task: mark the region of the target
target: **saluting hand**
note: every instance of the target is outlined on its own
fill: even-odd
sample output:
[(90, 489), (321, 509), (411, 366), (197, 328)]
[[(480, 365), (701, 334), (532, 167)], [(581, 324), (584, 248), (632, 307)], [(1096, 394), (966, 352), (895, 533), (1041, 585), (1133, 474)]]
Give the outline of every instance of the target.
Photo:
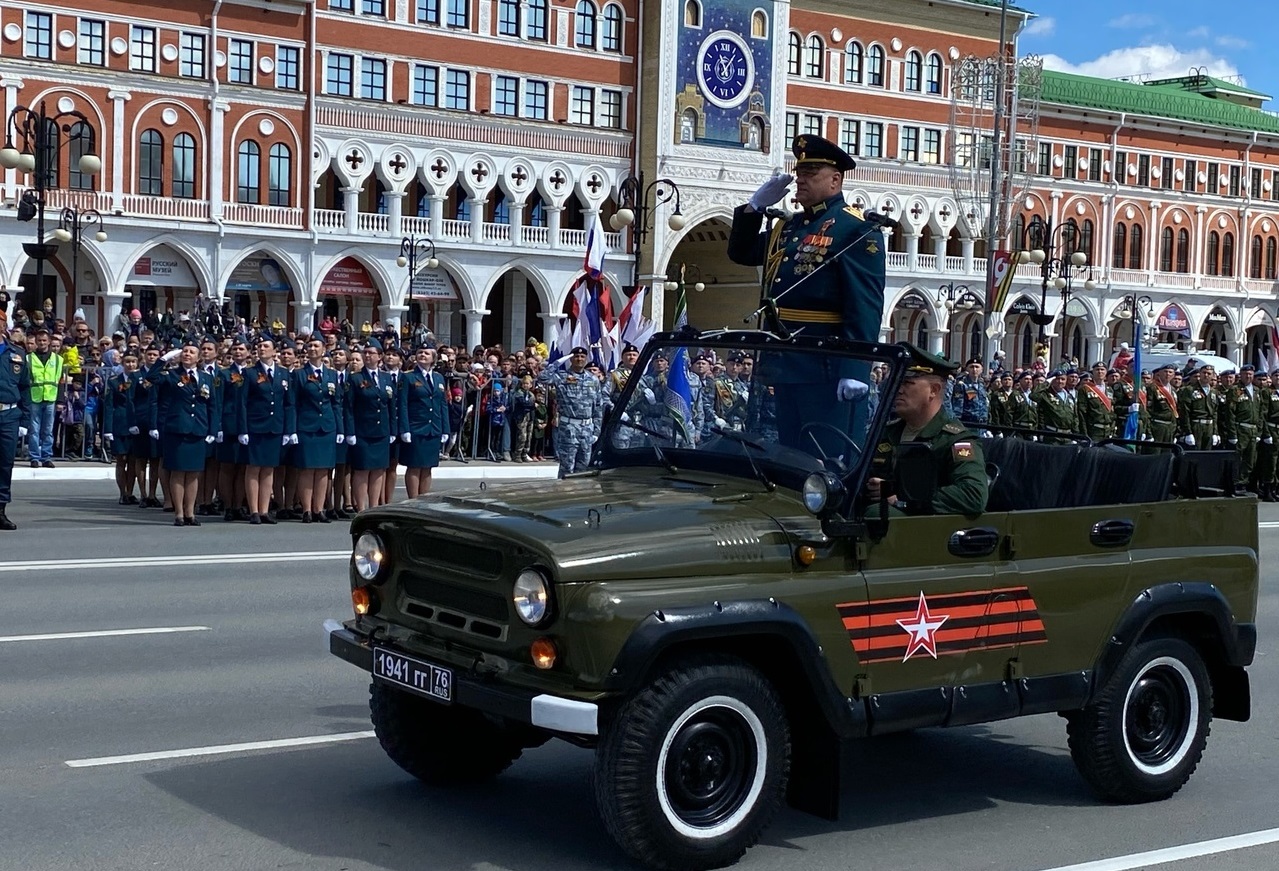
[(761, 212), (781, 199), (787, 191), (794, 178), (791, 174), (781, 173), (764, 182), (750, 198), (749, 205), (754, 211)]

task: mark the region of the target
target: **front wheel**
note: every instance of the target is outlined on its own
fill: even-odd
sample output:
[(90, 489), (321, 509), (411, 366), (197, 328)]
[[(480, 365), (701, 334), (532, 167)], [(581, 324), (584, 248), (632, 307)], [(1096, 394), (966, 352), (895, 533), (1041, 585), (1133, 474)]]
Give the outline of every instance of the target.
[(622, 707), (599, 743), (594, 773), (595, 799), (607, 831), (628, 854), (652, 868), (691, 871), (720, 867), (737, 861), (758, 839), (782, 802), (789, 772), (789, 729), (785, 710), (773, 686), (750, 665), (730, 657), (703, 657), (681, 663), (660, 675)]
[(1210, 729), (1213, 689), (1201, 656), (1191, 644), (1177, 638), (1162, 638), (1139, 643), (1129, 651), (1097, 698), (1084, 709), (1067, 716), (1069, 747), (1076, 766), (1090, 786), (1102, 797), (1125, 804), (1162, 800), (1174, 794), (1186, 783), (1202, 757)]

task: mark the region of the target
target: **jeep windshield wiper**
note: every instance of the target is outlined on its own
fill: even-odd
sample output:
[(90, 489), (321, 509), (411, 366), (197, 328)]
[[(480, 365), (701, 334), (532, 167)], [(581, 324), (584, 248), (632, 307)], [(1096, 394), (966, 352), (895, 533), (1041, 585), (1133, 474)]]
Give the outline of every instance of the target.
[[(656, 439), (666, 439), (668, 436), (650, 428), (634, 422), (628, 419), (619, 419), (619, 424), (637, 430)], [(672, 473), (678, 472), (677, 467), (667, 458), (659, 445), (654, 441), (651, 445), (654, 451), (655, 456), (659, 463)]]
[(738, 432), (716, 424), (710, 427), (711, 432), (739, 444), (749, 463), (754, 477), (770, 492), (774, 490), (776, 486), (757, 465), (748, 447), (761, 451), (767, 451), (765, 445)]

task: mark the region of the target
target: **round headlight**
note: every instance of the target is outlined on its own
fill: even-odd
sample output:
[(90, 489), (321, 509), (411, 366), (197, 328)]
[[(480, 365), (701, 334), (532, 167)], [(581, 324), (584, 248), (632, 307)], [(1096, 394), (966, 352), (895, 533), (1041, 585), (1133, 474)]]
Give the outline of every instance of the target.
[(356, 541), (353, 551), (354, 564), (358, 575), (366, 581), (372, 581), (378, 576), (385, 558), (383, 544), (378, 536), (371, 532), (363, 532)]
[(826, 507), (829, 497), (829, 493), (826, 476), (820, 473), (814, 473), (807, 477), (803, 483), (802, 492), (803, 501), (807, 510), (814, 514), (818, 514)]
[(513, 586), (512, 601), (516, 611), (521, 620), (532, 627), (543, 622), (548, 615), (550, 602), (548, 583), (540, 571), (529, 568), (520, 573)]

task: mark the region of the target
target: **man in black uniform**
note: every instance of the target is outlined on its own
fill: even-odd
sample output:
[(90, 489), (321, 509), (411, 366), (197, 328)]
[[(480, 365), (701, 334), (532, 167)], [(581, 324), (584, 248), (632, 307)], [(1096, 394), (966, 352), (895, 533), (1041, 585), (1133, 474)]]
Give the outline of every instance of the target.
[(27, 430), (23, 424), (30, 417), (30, 379), (25, 353), (22, 348), (8, 342), (7, 318), (4, 311), (0, 309), (0, 530), (9, 531), (16, 530), (16, 524), (7, 517), (6, 510), (11, 498), (11, 486), (13, 466), (19, 440), (26, 436)]

